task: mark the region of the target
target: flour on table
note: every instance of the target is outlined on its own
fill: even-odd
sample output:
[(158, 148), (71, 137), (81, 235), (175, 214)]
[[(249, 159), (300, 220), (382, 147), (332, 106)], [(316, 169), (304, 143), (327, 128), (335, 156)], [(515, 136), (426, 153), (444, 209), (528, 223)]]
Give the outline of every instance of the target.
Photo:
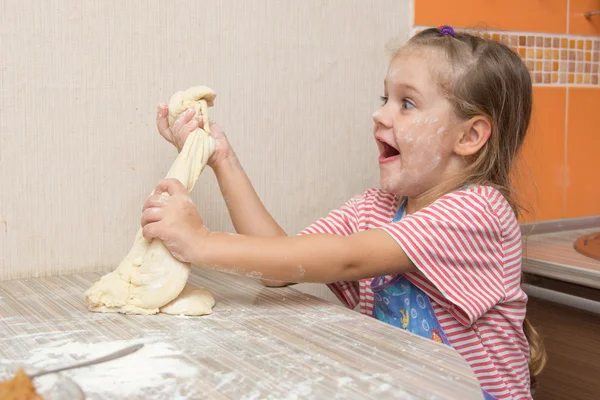
[[(103, 399), (120, 399), (175, 398), (185, 396), (186, 392), (192, 391), (192, 387), (199, 376), (199, 369), (187, 360), (182, 352), (171, 344), (162, 342), (145, 343), (143, 347), (135, 352), (118, 359), (88, 367), (61, 372), (73, 380), (89, 398), (95, 398), (93, 394), (101, 395)], [(71, 342), (56, 346), (37, 348), (30, 351), (28, 359), (21, 361), (26, 365), (31, 365), (41, 369), (61, 366), (100, 357), (140, 342), (140, 340), (124, 340), (89, 344), (77, 342)], [(41, 383), (47, 385), (53, 384), (56, 379), (55, 374), (53, 378)]]
[[(173, 257), (159, 238), (149, 241), (144, 238), (140, 227), (129, 252), (114, 271), (105, 275), (85, 292), (88, 309), (97, 312), (118, 312), (128, 314), (155, 314), (167, 307), (165, 312), (171, 314), (173, 309), (185, 309), (189, 315), (202, 315), (209, 314), (214, 304), (213, 296), (208, 290), (190, 287), (185, 293), (185, 298), (174, 302), (184, 290), (189, 274), (190, 264), (182, 262)], [(215, 149), (215, 141), (209, 134), (208, 107), (212, 106), (216, 94), (208, 87), (200, 86), (175, 93), (169, 103), (169, 125), (172, 126), (177, 116), (189, 108), (194, 108), (197, 116), (201, 114), (204, 120), (204, 130), (199, 128), (188, 136), (181, 152), (165, 177), (178, 179), (190, 193)]]

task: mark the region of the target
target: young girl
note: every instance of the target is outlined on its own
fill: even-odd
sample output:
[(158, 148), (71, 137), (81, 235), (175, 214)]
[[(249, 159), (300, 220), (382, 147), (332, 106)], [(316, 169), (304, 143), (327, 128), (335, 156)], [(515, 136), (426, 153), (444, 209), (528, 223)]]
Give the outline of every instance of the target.
[[(209, 163), (216, 175), (238, 236), (208, 231), (182, 184), (176, 180), (162, 180), (144, 207), (142, 219), (143, 233), (147, 239), (160, 238), (176, 258), (200, 266), (260, 277), (273, 287), (290, 282), (325, 282), (350, 309), (359, 304), (360, 312), (414, 333), (451, 345), (463, 356), (476, 375), (487, 397), (503, 399), (531, 399), (531, 379), (540, 370), (544, 360), (537, 334), (525, 320), (527, 296), (521, 289), (521, 239), (517, 216), (519, 209), (509, 185), (510, 170), (523, 142), (528, 127), (532, 105), (532, 86), (529, 73), (521, 59), (505, 45), (445, 27), (421, 31), (394, 53), (384, 83), (383, 106), (373, 114), (375, 141), (379, 149), (380, 189), (370, 189), (314, 223), (299, 235), (290, 238), (264, 208), (221, 130), (215, 124), (211, 127), (218, 146)], [(166, 120), (167, 108), (160, 106), (157, 122), (162, 135), (180, 149), (188, 134), (201, 124), (191, 111), (183, 114), (170, 130)]]

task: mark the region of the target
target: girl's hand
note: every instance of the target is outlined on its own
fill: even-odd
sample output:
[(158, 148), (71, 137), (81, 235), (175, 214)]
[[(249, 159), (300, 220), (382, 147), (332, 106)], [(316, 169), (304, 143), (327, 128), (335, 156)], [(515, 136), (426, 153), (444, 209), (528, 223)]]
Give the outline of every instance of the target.
[[(168, 125), (168, 107), (165, 103), (158, 106), (157, 115), (157, 126), (160, 133), (164, 138), (175, 146), (180, 153), (189, 134), (198, 128), (203, 128), (204, 124), (203, 119), (201, 115), (195, 116), (195, 109), (189, 109), (179, 115), (175, 121), (172, 128)], [(222, 129), (216, 124), (210, 124), (211, 133), (210, 134), (216, 142), (215, 152), (208, 161), (208, 165), (213, 168), (221, 163), (226, 159), (232, 157), (236, 157)]]
[(144, 204), (141, 223), (143, 230), (143, 235), (148, 241), (156, 238), (160, 239), (175, 258), (183, 262), (190, 263), (208, 235), (209, 231), (204, 224), (186, 189), (181, 182), (176, 179), (165, 179), (160, 182), (154, 192)]

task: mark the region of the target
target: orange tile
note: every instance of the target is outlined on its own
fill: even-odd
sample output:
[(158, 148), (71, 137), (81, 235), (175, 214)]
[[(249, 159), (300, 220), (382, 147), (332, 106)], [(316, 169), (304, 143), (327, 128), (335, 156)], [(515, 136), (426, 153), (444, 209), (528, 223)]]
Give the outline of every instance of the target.
[(568, 50), (564, 49), (561, 49), (560, 52), (560, 59), (563, 60), (567, 60), (568, 58)]
[(536, 37), (535, 42), (535, 46), (538, 47), (543, 47), (544, 43), (544, 38), (540, 37)]
[(565, 73), (561, 73), (560, 75), (559, 73), (559, 83), (567, 83), (567, 75)]
[(560, 38), (553, 38), (552, 42), (552, 47), (557, 48), (561, 47), (560, 46)]
[(415, 25), (431, 25), (435, 26), (447, 24), (455, 27), (528, 32), (566, 33), (567, 7), (567, 0), (522, 1), (518, 0), (505, 0), (501, 2), (494, 1), (468, 0), (442, 1), (436, 0), (414, 0)]
[(536, 72), (534, 76), (534, 78), (533, 82), (536, 83), (543, 83), (543, 76), (541, 72)]
[(522, 219), (527, 221), (544, 220), (562, 218), (563, 204), (564, 146), (566, 89), (558, 87), (534, 87), (534, 102), (532, 120), (525, 141), (522, 155), (525, 164), (518, 167), (515, 171), (515, 178), (518, 190), (521, 194), (525, 204), (532, 212)]
[(534, 68), (534, 61), (530, 60), (527, 60), (526, 63), (526, 65), (529, 71), (532, 72), (533, 72)]
[(598, 180), (600, 139), (600, 128), (596, 123), (595, 117), (600, 101), (600, 90), (596, 88), (579, 88), (569, 88), (568, 126), (567, 131), (567, 150), (566, 209), (566, 218), (596, 215), (600, 215), (600, 185)]
[(600, 36), (600, 17), (598, 16), (591, 17), (589, 20), (584, 17), (584, 12), (600, 10), (600, 2), (597, 0), (570, 0), (569, 3), (570, 8), (569, 11), (569, 34), (595, 36)]
[(568, 69), (568, 62), (564, 61), (560, 61), (562, 62), (559, 62), (559, 72), (566, 72)]

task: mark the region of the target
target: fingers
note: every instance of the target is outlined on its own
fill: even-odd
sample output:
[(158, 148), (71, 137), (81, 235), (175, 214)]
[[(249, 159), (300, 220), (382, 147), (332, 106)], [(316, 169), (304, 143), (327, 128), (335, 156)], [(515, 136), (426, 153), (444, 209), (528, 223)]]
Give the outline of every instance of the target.
[(143, 211), (141, 219), (141, 226), (144, 227), (149, 224), (154, 223), (160, 221), (164, 218), (164, 209), (160, 208), (153, 207), (147, 208)]
[(179, 148), (183, 148), (183, 146), (189, 135), (191, 133), (197, 129), (198, 129), (199, 125), (198, 121), (195, 119), (193, 119), (182, 127), (180, 131), (175, 131), (176, 135), (175, 139)]
[(152, 194), (146, 201), (143, 207), (143, 211), (150, 208), (161, 208), (165, 206), (167, 201), (170, 197), (166, 195), (162, 194)]
[(156, 238), (160, 239), (158, 233), (158, 224), (156, 223), (151, 223), (146, 225), (145, 225), (142, 230), (142, 234), (146, 240), (150, 241)]
[(158, 184), (154, 192), (155, 195), (160, 195), (163, 193), (167, 193), (171, 196), (179, 195), (183, 194), (187, 196), (188, 194), (186, 187), (177, 179), (162, 179)]
[(219, 125), (215, 123), (211, 123), (210, 126), (211, 131), (210, 134), (214, 139), (218, 139), (225, 138), (225, 136), (224, 132)]
[(194, 116), (195, 112), (194, 108), (190, 108), (185, 111), (179, 115), (173, 124), (172, 131), (176, 133), (180, 131), (183, 125), (184, 125), (190, 122)]
[(157, 116), (156, 121), (159, 132), (166, 140), (172, 142), (173, 138), (172, 132), (169, 126), (168, 121), (168, 109), (167, 105), (163, 103), (158, 105), (157, 112)]

